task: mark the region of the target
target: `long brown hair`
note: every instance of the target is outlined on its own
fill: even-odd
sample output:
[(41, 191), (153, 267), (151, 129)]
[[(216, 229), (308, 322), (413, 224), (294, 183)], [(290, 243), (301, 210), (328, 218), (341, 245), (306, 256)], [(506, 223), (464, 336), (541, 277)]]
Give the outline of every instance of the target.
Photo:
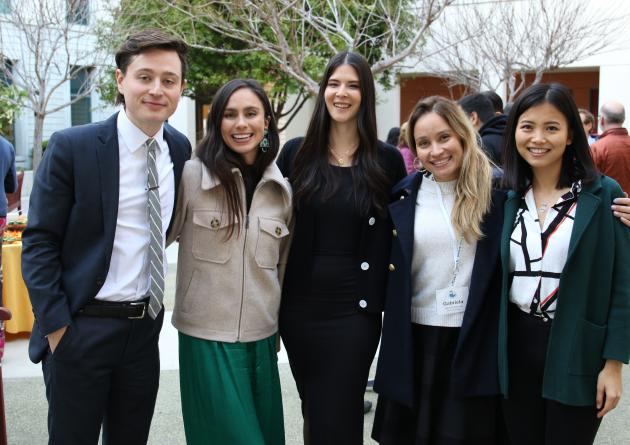
[[(270, 145), (266, 152), (259, 151), (252, 167), (252, 174), (257, 178), (261, 177), (264, 171), (275, 159), (279, 149), (279, 138), (277, 124), (268, 98), (260, 84), (252, 79), (236, 79), (228, 82), (219, 89), (213, 99), (210, 112), (207, 119), (207, 131), (205, 136), (196, 148), (196, 155), (212, 174), (218, 178), (224, 190), (224, 207), (227, 212), (228, 222), (230, 227), (227, 233), (228, 240), (233, 234), (236, 221), (242, 221), (245, 211), (242, 207), (242, 202), (239, 192), (238, 184), (232, 169), (237, 168), (243, 172), (245, 164), (241, 156), (228, 147), (221, 135), (221, 125), (224, 112), (230, 98), (234, 92), (242, 88), (246, 88), (253, 92), (260, 100), (263, 106), (265, 117), (268, 121), (268, 138)], [(240, 234), (240, 225), (237, 230)]]
[(359, 147), (356, 153), (356, 166), (353, 170), (353, 195), (359, 212), (366, 216), (372, 207), (383, 214), (386, 210), (389, 193), (389, 187), (386, 175), (379, 162), (377, 139), (374, 80), (369, 64), (363, 56), (352, 52), (341, 52), (330, 59), (319, 86), (319, 92), (306, 135), (295, 157), (294, 168), (291, 177), (291, 182), (294, 189), (294, 201), (297, 207), (315, 196), (321, 196), (324, 200), (333, 196), (340, 186), (329, 162), (329, 135), (331, 127), (331, 117), (326, 106), (324, 94), (329, 79), (337, 68), (344, 64), (354, 68), (358, 74), (361, 100), (357, 121), (357, 127), (359, 138)]

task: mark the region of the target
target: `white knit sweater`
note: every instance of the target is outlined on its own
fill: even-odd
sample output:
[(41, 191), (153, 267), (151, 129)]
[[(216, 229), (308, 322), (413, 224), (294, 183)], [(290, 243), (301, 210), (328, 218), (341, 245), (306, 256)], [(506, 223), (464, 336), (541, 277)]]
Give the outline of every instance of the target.
[[(425, 325), (449, 327), (462, 327), (463, 313), (439, 315), (436, 309), (436, 290), (447, 288), (452, 280), (454, 261), (453, 248), (457, 246), (457, 242), (453, 240), (449, 232), (450, 215), (454, 204), (456, 181), (444, 182), (436, 182), (426, 177), (422, 182), (418, 194), (416, 205), (414, 231), (414, 244), (412, 264), (412, 299), (411, 316), (412, 322)], [(470, 244), (462, 240), (459, 267), (454, 287), (469, 287), (476, 246), (476, 241)], [(444, 206), (449, 216), (447, 222), (440, 204), (440, 190)], [(459, 234), (455, 235), (459, 241)]]

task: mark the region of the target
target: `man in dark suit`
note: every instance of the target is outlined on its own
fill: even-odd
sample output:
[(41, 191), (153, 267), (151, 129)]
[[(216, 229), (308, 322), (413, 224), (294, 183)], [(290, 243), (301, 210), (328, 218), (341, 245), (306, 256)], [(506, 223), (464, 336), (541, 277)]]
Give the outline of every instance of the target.
[(191, 152), (189, 140), (164, 122), (174, 113), (185, 85), (187, 47), (183, 42), (157, 30), (145, 30), (129, 37), (116, 53), (118, 100), (125, 108), (106, 121), (67, 129), (53, 134), (36, 175), (30, 199), (29, 220), (23, 236), (22, 270), (36, 318), (29, 346), (30, 360), (42, 363), (48, 406), (49, 444), (96, 444), (102, 426), (104, 444), (146, 444), (159, 382), (159, 360), (158, 339), (163, 319), (162, 303), (165, 271), (164, 241), (171, 219), (182, 169)]

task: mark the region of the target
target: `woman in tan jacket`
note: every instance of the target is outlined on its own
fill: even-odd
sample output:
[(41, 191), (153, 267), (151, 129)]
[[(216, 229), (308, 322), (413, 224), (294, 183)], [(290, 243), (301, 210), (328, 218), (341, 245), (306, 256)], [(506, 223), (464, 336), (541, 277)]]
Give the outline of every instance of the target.
[(279, 146), (278, 131), (269, 101), (260, 85), (254, 80), (231, 80), (218, 91), (213, 101), (207, 124), (207, 134), (196, 149), (196, 157), (185, 164), (171, 238), (180, 237), (175, 306), (172, 322), (179, 331), (180, 381), (184, 426), (188, 444), (274, 445), (284, 443), (283, 413), (277, 364), (276, 345), (282, 276), (288, 250), (291, 213), (291, 188), (274, 162)]

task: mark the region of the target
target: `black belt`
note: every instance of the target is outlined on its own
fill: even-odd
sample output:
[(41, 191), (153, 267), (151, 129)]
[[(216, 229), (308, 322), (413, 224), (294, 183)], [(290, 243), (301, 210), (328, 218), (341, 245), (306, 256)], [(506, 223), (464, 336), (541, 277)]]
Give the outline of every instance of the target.
[(148, 304), (148, 298), (143, 299), (143, 300), (131, 302), (113, 302), (94, 300), (78, 311), (79, 314), (87, 316), (113, 318), (141, 319), (145, 316)]

